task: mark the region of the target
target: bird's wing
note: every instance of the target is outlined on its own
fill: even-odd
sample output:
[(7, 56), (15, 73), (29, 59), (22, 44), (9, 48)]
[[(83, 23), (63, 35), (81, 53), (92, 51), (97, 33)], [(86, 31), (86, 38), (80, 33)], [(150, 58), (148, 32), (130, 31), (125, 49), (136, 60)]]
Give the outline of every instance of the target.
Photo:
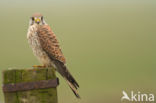
[(54, 33), (51, 29), (50, 26), (46, 25), (42, 25), (44, 26), (39, 26), (38, 30), (37, 31), (38, 36), (40, 41), (41, 46), (43, 49), (48, 55), (51, 59), (60, 61), (61, 62), (65, 64), (66, 62), (65, 58), (59, 46), (58, 41), (56, 38), (56, 37)]
[(62, 53), (60, 48), (59, 47), (58, 42), (55, 35), (52, 31), (48, 25), (43, 25), (45, 26), (40, 26), (38, 29), (37, 33), (40, 41), (41, 46), (46, 53), (47, 53), (50, 58), (51, 59), (52, 59), (54, 64), (55, 64), (57, 71), (66, 79), (68, 84), (76, 96), (77, 98), (81, 98), (80, 97), (76, 89), (80, 86), (78, 84), (77, 82), (68, 70), (65, 64), (66, 60), (65, 62), (65, 58)]

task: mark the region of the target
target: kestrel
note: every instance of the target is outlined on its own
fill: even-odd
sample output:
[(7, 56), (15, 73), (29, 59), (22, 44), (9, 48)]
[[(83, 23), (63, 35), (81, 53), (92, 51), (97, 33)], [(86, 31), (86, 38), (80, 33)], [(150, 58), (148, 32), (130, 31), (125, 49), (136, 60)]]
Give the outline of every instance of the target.
[(56, 40), (56, 36), (50, 27), (45, 21), (42, 15), (43, 14), (38, 13), (34, 13), (30, 19), (29, 26), (27, 36), (28, 41), (32, 49), (34, 54), (43, 65), (43, 66), (48, 67), (54, 67), (63, 77), (67, 82), (69, 86), (72, 90), (78, 99), (79, 98), (80, 98), (79, 94), (78, 94), (77, 90), (79, 86), (75, 79), (74, 78), (68, 70), (66, 66), (66, 61), (64, 56), (61, 50), (57, 38)]

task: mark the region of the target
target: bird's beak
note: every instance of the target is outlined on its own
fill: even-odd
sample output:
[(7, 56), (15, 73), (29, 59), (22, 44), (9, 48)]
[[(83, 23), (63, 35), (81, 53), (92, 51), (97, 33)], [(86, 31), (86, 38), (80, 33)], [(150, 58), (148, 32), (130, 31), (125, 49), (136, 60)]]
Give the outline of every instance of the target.
[(40, 23), (40, 19), (39, 18), (35, 18), (35, 22), (39, 24)]

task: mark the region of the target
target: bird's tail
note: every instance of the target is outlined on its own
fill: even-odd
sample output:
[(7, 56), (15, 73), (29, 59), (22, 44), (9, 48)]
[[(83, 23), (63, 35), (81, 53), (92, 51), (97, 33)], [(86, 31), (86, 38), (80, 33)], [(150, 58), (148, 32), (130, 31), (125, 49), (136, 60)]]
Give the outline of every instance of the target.
[(77, 98), (81, 98), (80, 97), (78, 93), (77, 90), (79, 86), (75, 79), (74, 78), (70, 73), (67, 68), (62, 62), (55, 60), (53, 63), (55, 64), (56, 68), (57, 71), (64, 77), (67, 82), (69, 86), (70, 87)]

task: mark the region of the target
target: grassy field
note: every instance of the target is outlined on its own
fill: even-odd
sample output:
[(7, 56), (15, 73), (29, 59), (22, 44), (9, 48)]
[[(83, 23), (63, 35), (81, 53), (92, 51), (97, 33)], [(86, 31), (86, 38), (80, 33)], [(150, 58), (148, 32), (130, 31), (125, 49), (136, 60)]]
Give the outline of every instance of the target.
[[(67, 0), (66, 1), (60, 0), (43, 0), (45, 1), (37, 0), (16, 0), (12, 1), (6, 0), (0, 0), (0, 5), (0, 71), (12, 67), (21, 68), (29, 68), (33, 65), (39, 64), (37, 60), (33, 55), (32, 51), (27, 42), (26, 38), (27, 28), (28, 30), (29, 17), (35, 12), (41, 12), (45, 17), (46, 21), (52, 28), (58, 38), (63, 52), (67, 60), (67, 65), (72, 74), (73, 74), (81, 86), (79, 90), (82, 100), (77, 100), (72, 93), (72, 92), (63, 79), (58, 73), (57, 75), (60, 79), (60, 86), (58, 87), (59, 103), (121, 103), (122, 90), (129, 91), (133, 90), (137, 92), (138, 91), (146, 93), (156, 93), (156, 34), (156, 0), (106, 0), (81, 0), (77, 1)], [(0, 94), (0, 103), (4, 101), (1, 89)], [(2, 79), (1, 77), (0, 83), (2, 86)]]

